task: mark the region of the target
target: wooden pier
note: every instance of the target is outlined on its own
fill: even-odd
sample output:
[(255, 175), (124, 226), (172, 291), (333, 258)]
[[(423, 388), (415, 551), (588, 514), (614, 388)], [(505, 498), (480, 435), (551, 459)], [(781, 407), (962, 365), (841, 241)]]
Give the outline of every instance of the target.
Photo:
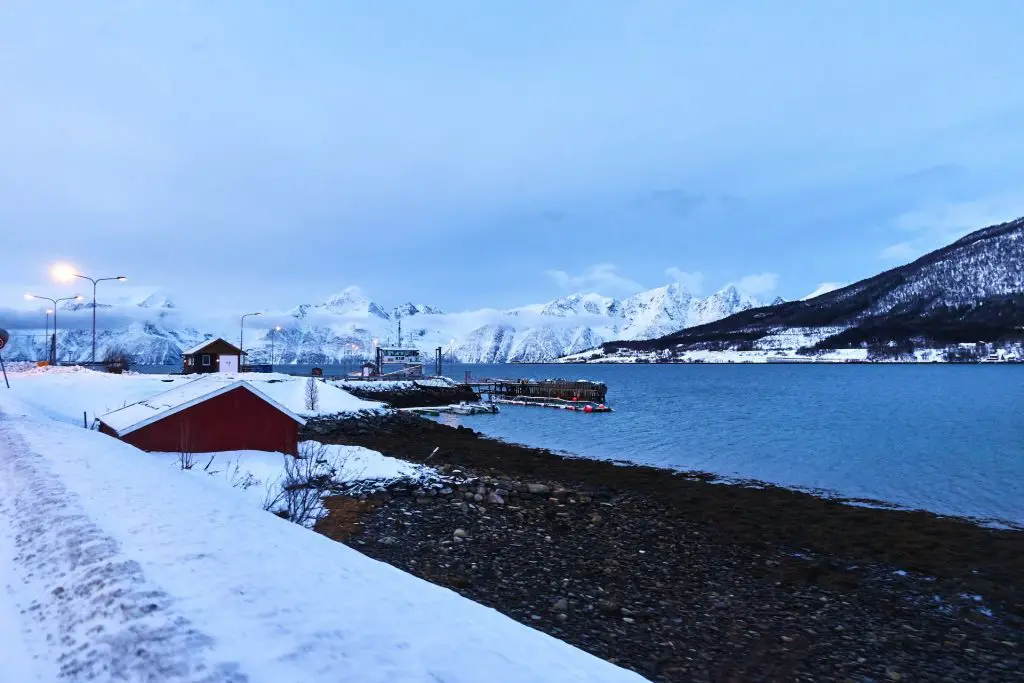
[(483, 379), (475, 380), (468, 376), (464, 384), (482, 398), (486, 396), (491, 399), (538, 398), (560, 399), (570, 401), (591, 402), (595, 404), (602, 404), (606, 403), (607, 387), (604, 383), (558, 379), (548, 380), (503, 379)]

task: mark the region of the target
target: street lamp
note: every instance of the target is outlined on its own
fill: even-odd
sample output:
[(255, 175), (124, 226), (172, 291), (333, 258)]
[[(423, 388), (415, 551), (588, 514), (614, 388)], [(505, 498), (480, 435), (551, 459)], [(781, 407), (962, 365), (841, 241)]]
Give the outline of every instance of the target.
[(72, 266), (65, 264), (55, 264), (51, 270), (53, 277), (59, 281), (66, 282), (75, 277), (87, 280), (91, 282), (93, 286), (92, 309), (92, 342), (91, 363), (95, 365), (96, 359), (96, 290), (98, 282), (107, 281), (117, 281), (124, 282), (127, 278), (124, 276), (120, 276), (100, 278), (94, 278), (78, 273)]
[(273, 329), (273, 333), (271, 338), (272, 342), (271, 359), (271, 370), (273, 366), (275, 358), (275, 354), (274, 350), (276, 337), (282, 328), (278, 325)]
[[(246, 317), (254, 316), (258, 316), (262, 314), (262, 312), (253, 312), (241, 315), (240, 330), (240, 349), (243, 357), (245, 355), (244, 346), (244, 322)], [(244, 357), (242, 360), (244, 363)]]
[(56, 298), (56, 299), (28, 293), (24, 295), (26, 300), (38, 299), (49, 301), (53, 304), (53, 312), (54, 322), (53, 335), (51, 339), (51, 349), (50, 353), (51, 363), (56, 364), (57, 360), (57, 303), (64, 301), (72, 301), (70, 300), (80, 301), (84, 299), (80, 294), (72, 297)]
[(45, 317), (44, 338), (45, 340), (49, 340), (49, 318), (51, 314), (53, 314), (55, 309), (51, 309), (47, 308), (45, 312), (46, 313)]

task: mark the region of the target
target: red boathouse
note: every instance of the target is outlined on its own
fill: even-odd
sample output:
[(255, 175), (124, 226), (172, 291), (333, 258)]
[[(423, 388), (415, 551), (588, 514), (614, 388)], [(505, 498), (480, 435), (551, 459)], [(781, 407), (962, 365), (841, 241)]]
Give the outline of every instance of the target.
[(213, 376), (192, 381), (100, 417), (100, 431), (147, 451), (180, 452), (210, 452), (244, 450), (255, 450), (298, 454), (299, 427), (306, 421), (244, 380), (228, 382)]

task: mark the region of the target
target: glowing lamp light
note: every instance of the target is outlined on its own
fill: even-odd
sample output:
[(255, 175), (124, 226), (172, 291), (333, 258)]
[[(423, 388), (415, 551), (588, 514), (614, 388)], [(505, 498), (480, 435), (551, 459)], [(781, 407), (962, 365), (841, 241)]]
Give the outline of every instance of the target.
[(24, 299), (27, 300), (31, 300), (35, 298), (32, 294), (27, 294), (27, 292), (24, 296)]
[(58, 263), (53, 266), (51, 270), (52, 277), (57, 280), (63, 282), (71, 281), (77, 274), (77, 270), (72, 266), (68, 264)]

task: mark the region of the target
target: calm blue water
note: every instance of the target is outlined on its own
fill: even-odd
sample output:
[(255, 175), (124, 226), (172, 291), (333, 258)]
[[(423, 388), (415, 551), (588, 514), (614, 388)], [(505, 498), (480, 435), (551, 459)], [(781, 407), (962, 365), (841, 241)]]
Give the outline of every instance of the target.
[(592, 379), (607, 382), (612, 413), (591, 415), (531, 407), (503, 406), (500, 415), (459, 417), (458, 421), (495, 437), (595, 458), (624, 460), (665, 467), (702, 470), (733, 477), (758, 479), (789, 486), (828, 490), (849, 497), (874, 499), (943, 513), (1024, 523), (1024, 366), (970, 365), (640, 365), (455, 366), (446, 374), (462, 380), (464, 368), (478, 376)]
[[(443, 416), (492, 436), (587, 457), (630, 461), (671, 468), (704, 470), (728, 477), (756, 479), (793, 487), (824, 490), (847, 497), (880, 500), (908, 507), (1024, 525), (1024, 365), (850, 365), (445, 365), (444, 373), (461, 381), (467, 369), (477, 377), (598, 379), (609, 384), (608, 402), (616, 412), (592, 415), (531, 407), (501, 406), (502, 413), (492, 416)], [(342, 374), (342, 367), (324, 366), (324, 374)]]

